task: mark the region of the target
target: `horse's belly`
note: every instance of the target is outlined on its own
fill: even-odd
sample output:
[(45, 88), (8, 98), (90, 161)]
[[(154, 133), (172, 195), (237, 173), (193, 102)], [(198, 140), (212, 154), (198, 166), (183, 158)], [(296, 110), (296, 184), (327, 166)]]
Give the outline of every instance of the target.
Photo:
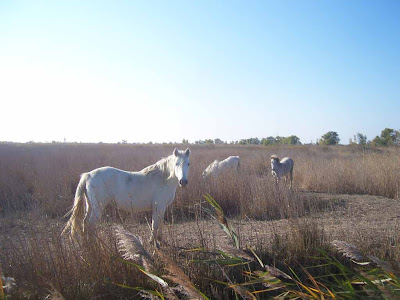
[(121, 196), (116, 199), (116, 200), (118, 207), (127, 211), (147, 211), (152, 210), (152, 199), (149, 197), (144, 197), (144, 198), (137, 196), (131, 195), (127, 195), (129, 196)]

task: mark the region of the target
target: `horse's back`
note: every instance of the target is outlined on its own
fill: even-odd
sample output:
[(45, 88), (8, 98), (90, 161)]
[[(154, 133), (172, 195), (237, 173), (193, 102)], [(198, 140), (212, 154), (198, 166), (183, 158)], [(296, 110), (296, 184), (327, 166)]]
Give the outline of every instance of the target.
[(217, 160), (216, 160), (209, 165), (207, 167), (205, 170), (205, 171), (207, 175), (211, 174), (217, 170), (218, 168), (218, 166), (220, 162)]
[(236, 162), (240, 160), (239, 156), (230, 156), (223, 161), (227, 161)]
[(111, 200), (115, 200), (118, 206), (123, 209), (128, 210), (132, 209), (136, 211), (150, 210), (155, 190), (154, 187), (154, 177), (148, 176), (140, 172), (132, 172), (126, 171), (112, 167), (102, 167), (89, 172), (90, 176), (87, 183), (87, 187), (92, 194), (96, 197), (98, 201), (104, 204)]
[(283, 164), (290, 165), (291, 168), (293, 168), (294, 164), (294, 162), (292, 158), (290, 157), (286, 157), (284, 158), (280, 161), (282, 165)]
[(129, 176), (134, 173), (108, 166), (104, 166), (106, 167), (101, 167), (88, 172), (91, 178), (97, 178), (101, 177), (101, 179), (106, 180), (113, 178), (115, 179), (116, 178), (120, 177)]
[(104, 188), (108, 189), (111, 192), (115, 192), (128, 189), (128, 190), (133, 187), (142, 185), (146, 181), (146, 176), (139, 172), (131, 172), (122, 170), (117, 168), (107, 166), (105, 167), (97, 168), (88, 173), (89, 175), (88, 185), (93, 186), (95, 189)]
[(231, 156), (220, 162), (221, 167), (237, 167), (239, 163), (240, 158), (238, 157), (240, 156)]

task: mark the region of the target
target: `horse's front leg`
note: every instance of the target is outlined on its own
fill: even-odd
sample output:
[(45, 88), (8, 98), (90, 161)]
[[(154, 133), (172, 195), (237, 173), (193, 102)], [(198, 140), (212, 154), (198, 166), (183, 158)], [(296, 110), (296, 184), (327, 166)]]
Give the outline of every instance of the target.
[(156, 243), (154, 244), (158, 247), (157, 241), (162, 239), (162, 227), (164, 222), (165, 207), (160, 207), (156, 205), (153, 209), (152, 216), (152, 235), (150, 241)]
[(275, 180), (275, 184), (278, 185), (278, 177), (276, 173), (277, 172), (272, 171), (272, 176), (273, 176)]

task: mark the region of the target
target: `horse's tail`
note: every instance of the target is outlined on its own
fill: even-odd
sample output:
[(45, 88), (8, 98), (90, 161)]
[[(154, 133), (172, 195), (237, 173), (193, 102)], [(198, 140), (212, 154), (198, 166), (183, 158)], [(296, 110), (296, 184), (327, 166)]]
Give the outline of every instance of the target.
[(82, 174), (76, 190), (73, 208), (70, 210), (71, 214), (70, 218), (64, 228), (62, 234), (66, 233), (68, 230), (73, 238), (78, 232), (83, 234), (84, 228), (83, 224), (85, 219), (86, 208), (87, 196), (86, 185), (87, 181), (90, 177), (89, 173)]
[(241, 161), (239, 156), (238, 159), (237, 171), (239, 171), (241, 167), (241, 162), (240, 164)]

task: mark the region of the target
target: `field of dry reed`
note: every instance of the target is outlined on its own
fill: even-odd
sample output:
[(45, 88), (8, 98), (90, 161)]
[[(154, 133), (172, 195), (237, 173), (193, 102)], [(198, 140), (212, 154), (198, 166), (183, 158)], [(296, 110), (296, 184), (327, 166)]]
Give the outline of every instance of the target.
[[(176, 200), (167, 211), (164, 229), (165, 243), (162, 247), (163, 252), (154, 258), (154, 268), (156, 273), (173, 261), (201, 293), (212, 299), (247, 298), (236, 289), (227, 287), (220, 282), (236, 283), (243, 280), (245, 266), (238, 270), (226, 269), (224, 265), (203, 263), (212, 255), (215, 262), (218, 251), (226, 251), (232, 239), (220, 227), (211, 214), (213, 210), (203, 196), (209, 194), (217, 201), (238, 236), (239, 248), (250, 249), (264, 262), (287, 271), (289, 267), (295, 271), (313, 263), (311, 259), (321, 251), (331, 251), (331, 240), (340, 239), (355, 244), (364, 252), (389, 262), (396, 272), (400, 266), (399, 206), (400, 188), (400, 148), (372, 148), (352, 146), (321, 146), (313, 145), (291, 146), (188, 145), (192, 152), (188, 187), (177, 189)], [(140, 290), (160, 290), (160, 285), (149, 279), (143, 271), (123, 260), (115, 225), (121, 223), (126, 230), (142, 237), (144, 247), (153, 251), (148, 242), (150, 214), (126, 213), (110, 206), (96, 232), (96, 239), (89, 247), (59, 235), (67, 219), (62, 217), (71, 207), (80, 174), (101, 166), (111, 166), (126, 170), (137, 171), (171, 154), (174, 148), (185, 149), (187, 145), (72, 144), (20, 144), (0, 143), (0, 272), (6, 277), (14, 277), (16, 284), (10, 298), (42, 299), (47, 296), (69, 299), (135, 299), (144, 294)], [(277, 188), (271, 175), (269, 157), (273, 154), (292, 157), (295, 163), (293, 189), (288, 191), (282, 184)], [(231, 155), (239, 155), (241, 159), (241, 172), (205, 181), (201, 179), (202, 171), (216, 159), (221, 160)], [(269, 292), (252, 294), (257, 299), (269, 298)], [(181, 291), (178, 298), (185, 298), (185, 292)], [(166, 263), (165, 254), (173, 260)]]

